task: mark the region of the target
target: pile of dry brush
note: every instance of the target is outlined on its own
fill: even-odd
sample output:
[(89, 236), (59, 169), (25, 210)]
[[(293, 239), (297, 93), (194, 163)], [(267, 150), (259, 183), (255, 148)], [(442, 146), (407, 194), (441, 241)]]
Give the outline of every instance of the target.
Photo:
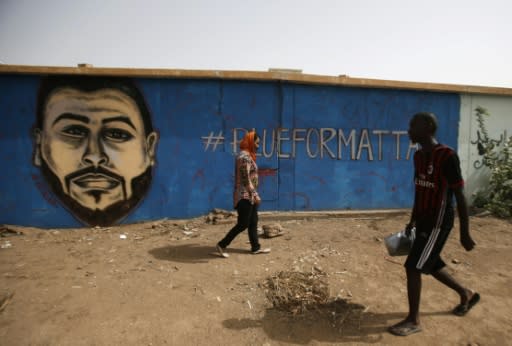
[(319, 305), (326, 304), (329, 299), (329, 291), (326, 274), (320, 270), (315, 270), (310, 273), (291, 271), (282, 271), (268, 278), (265, 285), (267, 297), (272, 304), (276, 309), (289, 312), (294, 315), (303, 313), (309, 310), (317, 308)]
[(353, 322), (359, 328), (362, 314), (367, 308), (360, 304), (351, 303), (344, 299), (338, 298), (330, 298), (328, 282), (326, 273), (315, 268), (310, 272), (286, 271), (279, 272), (266, 279), (264, 286), (266, 295), (269, 300), (275, 309), (289, 313), (295, 317), (306, 317), (314, 318), (323, 317), (329, 320), (333, 326), (341, 330), (342, 325), (346, 322)]

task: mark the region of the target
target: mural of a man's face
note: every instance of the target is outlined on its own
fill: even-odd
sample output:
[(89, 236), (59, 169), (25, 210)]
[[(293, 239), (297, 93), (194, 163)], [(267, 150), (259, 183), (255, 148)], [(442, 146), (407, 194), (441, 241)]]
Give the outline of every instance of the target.
[(56, 89), (49, 93), (41, 111), (42, 117), (40, 127), (35, 130), (36, 149), (33, 162), (42, 169), (57, 195), (78, 218), (91, 225), (106, 225), (112, 223), (129, 213), (146, 192), (151, 178), (151, 167), (154, 163), (156, 145), (158, 138), (156, 132), (146, 133), (144, 121), (139, 107), (132, 97), (117, 89), (108, 88), (86, 91), (64, 86)]

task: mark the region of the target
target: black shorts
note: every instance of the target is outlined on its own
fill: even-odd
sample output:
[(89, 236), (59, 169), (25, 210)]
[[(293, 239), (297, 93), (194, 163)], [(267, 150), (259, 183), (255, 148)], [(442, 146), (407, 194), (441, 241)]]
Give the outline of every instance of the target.
[(418, 270), (425, 274), (431, 274), (436, 272), (443, 268), (446, 264), (440, 257), (441, 252), (447, 240), (453, 225), (453, 224), (443, 225), (437, 228), (427, 224), (422, 224), (416, 225), (416, 237), (410, 252), (404, 265), (406, 268)]

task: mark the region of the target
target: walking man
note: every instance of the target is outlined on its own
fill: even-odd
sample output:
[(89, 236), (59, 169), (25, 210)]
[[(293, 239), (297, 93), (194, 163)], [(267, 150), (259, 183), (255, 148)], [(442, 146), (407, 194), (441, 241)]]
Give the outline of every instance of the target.
[(419, 312), (422, 274), (429, 274), (442, 283), (457, 292), (460, 297), (460, 304), (455, 307), (453, 313), (458, 316), (464, 316), (480, 299), (480, 295), (474, 291), (463, 286), (446, 271), (445, 264), (441, 258), (440, 254), (454, 224), (454, 211), (452, 205), (453, 196), (455, 196), (460, 226), (460, 242), (467, 251), (471, 251), (475, 245), (469, 233), (469, 223), (467, 207), (463, 191), (464, 182), (461, 175), (459, 158), (454, 150), (437, 142), (435, 135), (437, 128), (437, 119), (433, 113), (416, 113), (411, 120), (408, 133), (412, 143), (417, 143), (422, 147), (414, 154), (414, 165), (415, 199), (410, 222), (406, 227), (407, 233), (416, 226), (416, 239), (404, 265), (406, 269), (409, 309), (409, 313), (404, 320), (390, 327), (389, 332), (395, 335), (405, 336), (421, 331)]

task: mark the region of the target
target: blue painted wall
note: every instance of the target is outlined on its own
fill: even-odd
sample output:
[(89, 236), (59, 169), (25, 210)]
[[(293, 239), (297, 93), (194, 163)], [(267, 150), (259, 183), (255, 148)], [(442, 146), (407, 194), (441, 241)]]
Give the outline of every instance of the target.
[[(160, 137), (158, 144), (151, 188), (138, 206), (121, 222), (126, 223), (144, 220), (192, 217), (207, 213), (213, 208), (232, 209), (233, 160), (237, 146), (233, 138), (241, 139), (244, 128), (255, 128), (263, 139), (259, 159), (262, 202), (262, 210), (305, 210), (406, 208), (412, 205), (412, 154), (406, 133), (410, 116), (419, 111), (430, 111), (438, 115), (440, 126), (438, 137), (442, 142), (456, 148), (457, 144), (460, 102), (458, 94), (386, 89), (374, 89), (291, 84), (280, 82), (253, 82), (222, 80), (142, 79), (135, 80), (144, 95), (152, 116), (153, 125)], [(72, 227), (81, 225), (52, 193), (38, 168), (32, 164), (33, 146), (31, 132), (35, 117), (36, 98), (40, 77), (36, 75), (7, 75), (0, 75), (0, 108), (3, 124), (0, 128), (0, 159), (4, 163), (0, 181), (0, 223), (48, 227)]]

